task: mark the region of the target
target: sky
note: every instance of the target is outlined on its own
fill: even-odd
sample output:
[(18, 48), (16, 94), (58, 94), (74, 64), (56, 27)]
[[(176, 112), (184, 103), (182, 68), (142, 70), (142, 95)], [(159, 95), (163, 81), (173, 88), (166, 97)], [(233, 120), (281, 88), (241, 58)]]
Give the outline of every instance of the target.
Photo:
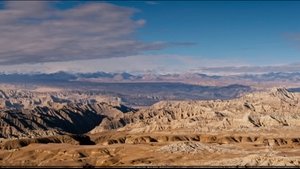
[(234, 71), (244, 72), (285, 71), (300, 71), (300, 1), (295, 1), (85, 1), (0, 1), (0, 72), (54, 72), (58, 71), (81, 72), (94, 72), (98, 71), (142, 73), (146, 72), (157, 73), (203, 72), (208, 73), (235, 73)]

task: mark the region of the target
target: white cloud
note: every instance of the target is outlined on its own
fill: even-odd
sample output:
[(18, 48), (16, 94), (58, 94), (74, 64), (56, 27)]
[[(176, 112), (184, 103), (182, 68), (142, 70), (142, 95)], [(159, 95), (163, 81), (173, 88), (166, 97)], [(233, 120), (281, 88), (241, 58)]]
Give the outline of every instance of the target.
[(261, 66), (250, 65), (249, 63), (238, 60), (210, 59), (206, 57), (197, 56), (189, 56), (165, 54), (161, 55), (133, 55), (125, 57), (117, 57), (97, 59), (85, 60), (66, 61), (42, 63), (31, 64), (27, 63), (16, 65), (4, 65), (0, 66), (0, 72), (13, 73), (29, 73), (36, 72), (51, 73), (60, 71), (75, 72), (96, 72), (98, 71), (113, 72), (146, 73), (146, 72), (157, 73), (181, 73), (188, 72), (224, 75), (252, 73), (256, 74), (272, 72), (298, 72), (300, 69), (300, 64), (269, 65)]
[(146, 43), (135, 39), (133, 35), (137, 29), (143, 26), (147, 22), (142, 19), (132, 19), (132, 16), (139, 10), (131, 8), (118, 6), (107, 3), (89, 3), (65, 10), (51, 9), (47, 1), (7, 1), (4, 9), (0, 10), (0, 65), (30, 64), (52, 62), (80, 60), (109, 58), (116, 57), (122, 57), (139, 54), (144, 51), (151, 50), (158, 50), (167, 47), (169, 43), (159, 42), (154, 42)]
[(242, 63), (223, 60), (211, 59), (207, 59), (199, 57), (190, 56), (174, 55), (169, 55), (135, 55), (124, 57), (105, 58), (101, 59), (85, 60), (73, 61), (55, 62), (32, 64), (22, 64), (13, 66), (1, 66), (0, 71), (11, 72), (43, 72), (50, 73), (59, 71), (80, 72), (94, 72), (98, 71), (115, 72), (120, 72), (143, 73), (147, 72), (158, 73), (175, 73), (186, 72), (190, 71), (195, 70), (200, 67), (204, 67), (208, 65), (213, 66), (218, 66), (222, 65), (227, 66), (240, 65)]

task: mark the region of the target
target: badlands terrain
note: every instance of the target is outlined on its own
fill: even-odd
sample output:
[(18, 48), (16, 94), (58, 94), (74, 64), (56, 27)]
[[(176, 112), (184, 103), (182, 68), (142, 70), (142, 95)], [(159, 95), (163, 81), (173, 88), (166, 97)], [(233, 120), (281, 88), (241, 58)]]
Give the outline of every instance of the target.
[(245, 93), (234, 99), (221, 99), (197, 101), (193, 100), (179, 101), (161, 101), (150, 106), (135, 108), (129, 107), (123, 104), (120, 98), (96, 94), (92, 92), (69, 91), (50, 88), (40, 88), (36, 89), (6, 89), (0, 90), (0, 138), (0, 166), (81, 166), (85, 167), (100, 166), (300, 166), (300, 112), (299, 93), (292, 93), (284, 88), (275, 88), (265, 91), (258, 91), (250, 93)]

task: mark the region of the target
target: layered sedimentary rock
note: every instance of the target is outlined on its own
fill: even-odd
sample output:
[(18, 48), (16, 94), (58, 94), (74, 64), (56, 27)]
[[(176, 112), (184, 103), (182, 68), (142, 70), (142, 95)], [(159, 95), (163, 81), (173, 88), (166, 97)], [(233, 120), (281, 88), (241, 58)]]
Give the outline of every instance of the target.
[[(98, 101), (91, 102), (87, 100), (81, 102), (77, 102), (67, 97), (57, 95), (46, 105), (33, 105), (34, 108), (15, 107), (3, 109), (1, 113), (1, 133), (3, 138), (11, 138), (0, 140), (0, 166), (80, 166), (84, 167), (99, 166), (241, 166), (300, 166), (300, 134), (299, 130), (300, 120), (300, 93), (289, 93), (285, 88), (275, 88), (270, 91), (251, 93), (236, 99), (228, 100), (192, 101), (163, 101), (139, 110), (134, 109), (118, 104), (107, 103)], [(12, 96), (2, 93), (2, 99), (8, 99)]]
[(126, 113), (123, 117), (111, 119), (105, 118), (100, 125), (91, 131), (91, 133), (96, 133), (102, 131), (114, 129), (121, 131), (128, 131), (132, 133), (137, 132), (150, 132), (179, 129), (191, 132), (208, 132), (234, 130), (251, 130), (266, 129), (286, 127), (298, 127), (300, 124), (300, 106), (299, 101), (300, 95), (296, 93), (291, 93), (281, 87), (267, 92), (261, 92), (248, 94), (240, 98), (231, 100), (192, 101), (162, 101), (148, 108), (135, 112)]
[(82, 134), (88, 132), (96, 126), (99, 125), (104, 117), (110, 117), (114, 118), (123, 116), (123, 111), (128, 111), (126, 106), (121, 105), (116, 102), (108, 102), (105, 97), (88, 95), (84, 93), (74, 92), (56, 92), (46, 93), (23, 91), (17, 91), (13, 90), (3, 91), (2, 89), (0, 97), (1, 102), (0, 117), (0, 137), (5, 138), (33, 137), (54, 135), (70, 133), (75, 134)]

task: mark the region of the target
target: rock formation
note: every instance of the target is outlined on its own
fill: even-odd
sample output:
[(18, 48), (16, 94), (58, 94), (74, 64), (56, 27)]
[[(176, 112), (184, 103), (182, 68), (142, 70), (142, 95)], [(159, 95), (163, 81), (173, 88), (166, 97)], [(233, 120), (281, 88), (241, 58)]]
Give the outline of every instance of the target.
[(296, 127), (300, 126), (300, 115), (299, 113), (300, 105), (298, 101), (300, 95), (295, 93), (296, 94), (290, 93), (285, 89), (280, 88), (275, 90), (273, 89), (269, 92), (261, 92), (249, 94), (237, 99), (229, 100), (194, 101), (162, 101), (148, 108), (135, 112), (126, 113), (123, 117), (111, 119), (105, 118), (100, 125), (91, 131), (91, 133), (95, 133), (107, 130), (115, 129), (119, 131), (130, 131), (131, 133), (163, 131), (168, 130), (178, 130), (183, 129), (184, 131), (195, 132), (233, 131), (246, 130), (257, 130), (264, 129), (279, 128), (288, 126), (292, 127)]
[(0, 148), (0, 166), (80, 166), (84, 167), (101, 166), (210, 166), (300, 166), (300, 139), (299, 135), (300, 117), (299, 93), (292, 93), (283, 88), (274, 88), (269, 91), (250, 93), (235, 99), (229, 100), (183, 101), (161, 101), (149, 107), (145, 107), (138, 110), (127, 107), (118, 103), (104, 102), (96, 96), (83, 94), (73, 94), (68, 95), (63, 92), (42, 95), (32, 92), (24, 93), (1, 91), (0, 95), (2, 103), (0, 126), (1, 133)]
[(132, 110), (116, 102), (108, 102), (105, 97), (97, 96), (90, 96), (84, 93), (72, 93), (68, 92), (48, 93), (9, 90), (7, 91), (1, 91), (1, 96), (0, 123), (0, 137), (5, 138), (12, 138), (46, 136), (68, 133), (77, 134), (82, 134), (88, 132), (96, 126), (99, 125), (104, 117), (109, 117), (114, 118), (123, 116), (123, 111), (127, 111)]

